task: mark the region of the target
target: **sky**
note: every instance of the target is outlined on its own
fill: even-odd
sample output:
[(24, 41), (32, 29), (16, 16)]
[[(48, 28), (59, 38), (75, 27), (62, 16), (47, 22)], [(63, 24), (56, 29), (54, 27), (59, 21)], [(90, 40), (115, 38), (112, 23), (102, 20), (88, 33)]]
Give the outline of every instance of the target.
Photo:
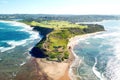
[(120, 0), (0, 0), (0, 14), (73, 14), (77, 15), (82, 14), (82, 15), (93, 14), (98, 14), (105, 15), (103, 14), (112, 15), (120, 15)]

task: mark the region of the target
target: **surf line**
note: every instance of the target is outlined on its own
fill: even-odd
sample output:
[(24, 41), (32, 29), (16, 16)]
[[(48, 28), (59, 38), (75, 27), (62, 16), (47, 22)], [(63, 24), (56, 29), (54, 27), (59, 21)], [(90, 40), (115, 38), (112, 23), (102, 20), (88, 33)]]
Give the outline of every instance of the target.
[(96, 67), (97, 63), (97, 58), (95, 56), (95, 62), (92, 68), (93, 71), (96, 76), (101, 80), (106, 80), (102, 74), (98, 71)]

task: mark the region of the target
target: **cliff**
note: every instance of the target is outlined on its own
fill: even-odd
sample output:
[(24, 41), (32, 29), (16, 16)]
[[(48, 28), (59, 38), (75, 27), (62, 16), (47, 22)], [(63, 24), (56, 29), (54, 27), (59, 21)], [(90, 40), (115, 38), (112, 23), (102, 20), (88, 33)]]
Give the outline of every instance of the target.
[(31, 55), (37, 58), (45, 58), (47, 60), (52, 61), (56, 61), (60, 62), (65, 60), (69, 58), (69, 53), (67, 49), (68, 40), (72, 37), (77, 36), (75, 35), (80, 35), (90, 33), (101, 31), (104, 31), (104, 27), (102, 25), (94, 24), (74, 24), (69, 22), (63, 21), (45, 21), (40, 23), (38, 22), (33, 21), (32, 23), (31, 21), (31, 26), (35, 28), (32, 29), (39, 31), (41, 33), (39, 34), (44, 36), (42, 40), (31, 50)]

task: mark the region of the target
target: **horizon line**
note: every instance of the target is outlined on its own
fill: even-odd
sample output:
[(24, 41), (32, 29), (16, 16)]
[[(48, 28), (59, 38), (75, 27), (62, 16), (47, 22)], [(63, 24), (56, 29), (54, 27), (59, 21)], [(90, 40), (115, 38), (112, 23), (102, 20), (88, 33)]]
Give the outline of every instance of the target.
[(30, 15), (28, 14), (37, 15), (120, 15), (120, 14), (59, 14), (49, 13), (51, 14), (45, 13), (0, 13), (0, 15), (9, 15), (22, 14), (26, 14)]

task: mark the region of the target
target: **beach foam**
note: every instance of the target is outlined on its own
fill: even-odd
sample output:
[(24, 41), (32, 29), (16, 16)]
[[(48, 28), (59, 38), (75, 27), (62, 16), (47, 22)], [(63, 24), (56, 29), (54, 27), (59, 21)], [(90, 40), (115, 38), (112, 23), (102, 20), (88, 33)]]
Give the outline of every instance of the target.
[(97, 58), (95, 56), (95, 62), (92, 69), (95, 75), (101, 80), (106, 80), (103, 74), (102, 74), (98, 71), (96, 67), (97, 63)]
[(26, 44), (27, 42), (27, 44), (31, 42), (36, 39), (40, 39), (39, 40), (43, 37), (40, 37), (38, 32), (32, 30), (34, 29), (28, 25), (26, 25), (26, 24), (14, 21), (4, 21), (0, 20), (0, 22), (7, 23), (10, 25), (17, 27), (17, 26), (22, 28), (20, 29), (16, 29), (17, 31), (21, 31), (26, 32), (30, 34), (30, 37), (27, 39), (22, 40), (18, 41), (13, 41), (15, 40), (9, 41), (10, 40), (6, 41), (3, 41), (6, 43), (10, 45), (10, 47), (0, 47), (0, 52), (4, 52), (8, 50), (10, 50), (16, 47), (17, 46), (21, 46), (19, 45), (25, 46)]
[(111, 80), (120, 80), (120, 61), (118, 59), (114, 58), (113, 58), (110, 60), (109, 61), (107, 65), (107, 67), (106, 74), (107, 72), (106, 76)]
[[(81, 61), (83, 60), (79, 58), (73, 50), (75, 45), (77, 45), (78, 44), (80, 40), (85, 40), (91, 36), (93, 36), (97, 34), (100, 34), (102, 32), (98, 32), (94, 33), (83, 35), (76, 36), (70, 39), (69, 38), (68, 48), (70, 46), (72, 48), (71, 51), (75, 58), (75, 59), (71, 65), (69, 71), (69, 73), (71, 80), (76, 80), (76, 78), (82, 79), (80, 78), (82, 77), (78, 75), (80, 74), (74, 74), (73, 68), (74, 69), (75, 67), (78, 71), (78, 68), (83, 61)], [(87, 44), (91, 44), (87, 41), (86, 42)]]
[(76, 78), (80, 78), (79, 79), (82, 77), (78, 76), (80, 75), (74, 74), (74, 69), (73, 71), (74, 68), (78, 69), (78, 68), (81, 63), (81, 59), (72, 51), (72, 52), (75, 57), (75, 59), (71, 65), (69, 70), (70, 78), (72, 80), (76, 80)]
[(25, 61), (21, 63), (20, 66), (23, 66), (26, 62)]
[(23, 45), (21, 46), (27, 45), (25, 44), (27, 40), (16, 41), (12, 40), (13, 41), (2, 41), (5, 42), (9, 45), (11, 46), (9, 47), (0, 47), (0, 51), (2, 52), (6, 52), (4, 51), (10, 50), (16, 47), (17, 46)]
[(106, 69), (106, 76), (111, 80), (120, 80), (120, 35), (119, 37), (120, 33), (120, 32), (117, 31), (116, 33), (118, 34), (114, 35), (115, 34), (111, 35), (115, 38), (111, 39), (111, 43), (109, 44), (114, 45), (113, 48), (113, 53), (114, 57), (113, 55), (112, 58), (108, 61)]
[[(95, 49), (97, 49), (95, 53), (92, 53), (92, 50), (91, 53), (92, 54), (98, 55), (97, 56), (95, 59), (95, 63), (93, 63), (92, 70), (94, 73), (99, 79), (96, 78), (90, 75), (89, 77), (89, 73), (85, 72), (84, 71), (83, 76), (81, 71), (81, 77), (85, 79), (83, 80), (89, 80), (89, 78), (94, 78), (90, 80), (120, 80), (120, 19), (119, 21), (115, 20), (108, 20), (110, 21), (106, 20), (108, 21), (102, 21), (100, 24), (104, 25), (106, 29), (107, 30), (109, 30), (101, 33), (103, 34), (99, 34), (92, 36), (90, 36), (90, 40), (89, 39), (89, 38), (87, 39), (93, 43), (91, 43), (87, 42), (84, 37), (80, 37), (83, 38), (84, 38), (83, 41), (84, 45), (85, 44), (90, 44), (94, 43), (93, 46), (93, 47), (95, 50), (94, 46), (98, 48)], [(92, 59), (96, 56), (88, 55), (90, 58), (91, 59), (94, 61), (94, 59)], [(86, 47), (87, 45), (85, 46), (85, 50), (86, 48), (90, 49), (88, 48), (90, 47)], [(85, 56), (87, 55), (85, 54), (89, 54), (89, 52), (84, 54), (86, 55)], [(77, 62), (72, 63), (74, 64), (79, 62), (79, 61)], [(73, 40), (73, 44), (74, 42), (76, 40)], [(91, 40), (95, 40), (96, 41), (91, 41)], [(88, 67), (91, 68), (91, 65)], [(72, 70), (70, 69), (71, 71), (70, 72), (72, 73)], [(80, 39), (77, 40), (80, 41)], [(76, 64), (75, 68), (77, 66)], [(88, 74), (86, 75), (84, 75), (84, 74)], [(88, 63), (89, 65), (89, 60)], [(74, 80), (76, 79), (71, 79)], [(79, 47), (78, 49), (80, 49)], [(83, 62), (82, 60), (81, 62)], [(72, 78), (74, 78), (73, 76)], [(82, 53), (81, 54), (82, 56)], [(87, 57), (86, 58), (87, 60)]]

